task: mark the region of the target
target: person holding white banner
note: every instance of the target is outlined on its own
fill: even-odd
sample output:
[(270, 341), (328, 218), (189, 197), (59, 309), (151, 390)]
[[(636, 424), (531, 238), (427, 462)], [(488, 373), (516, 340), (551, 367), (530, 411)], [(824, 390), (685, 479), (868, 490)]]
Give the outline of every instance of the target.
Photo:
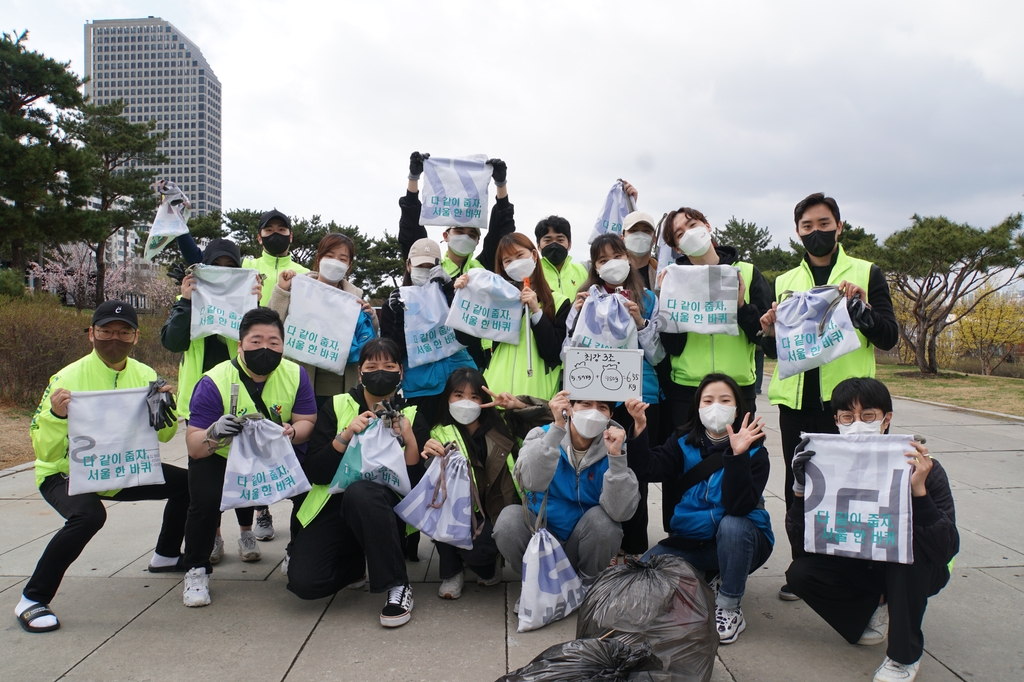
[[(30, 634), (57, 630), (61, 626), (49, 605), (56, 594), (66, 571), (106, 522), (107, 512), (103, 501), (166, 500), (160, 533), (149, 566), (151, 572), (184, 571), (180, 554), (189, 500), (187, 471), (168, 464), (161, 464), (165, 484), (141, 486), (98, 493), (69, 494), (68, 406), (73, 392), (80, 392), (151, 387), (158, 377), (153, 369), (128, 357), (139, 338), (137, 314), (130, 304), (119, 301), (107, 301), (96, 307), (88, 333), (93, 352), (53, 374), (31, 422), (30, 433), (35, 455), (35, 479), (41, 495), (66, 521), (49, 541), (24, 589), (15, 610), (20, 625)], [(176, 416), (172, 412), (169, 426), (164, 420), (156, 425), (160, 442), (169, 442), (177, 430)], [(165, 386), (159, 391), (169, 393), (173, 388)]]
[(264, 277), (264, 286), (259, 306), (268, 306), (272, 292), (272, 283), (277, 282), (281, 272), (288, 270), (303, 274), (309, 270), (291, 257), (290, 248), (293, 237), (291, 222), (286, 214), (275, 209), (263, 213), (259, 218), (256, 235), (257, 241), (264, 251), (259, 258), (246, 257), (242, 263), (242, 267), (256, 269)]
[[(792, 464), (794, 501), (786, 515), (786, 529), (795, 555), (786, 575), (789, 588), (851, 644), (878, 645), (888, 637), (886, 657), (874, 675), (874, 682), (914, 681), (920, 666), (924, 643), (922, 624), (927, 601), (948, 584), (952, 559), (960, 550), (954, 503), (946, 472), (921, 443), (914, 441), (914, 450), (905, 454), (912, 472), (910, 481), (913, 549), (913, 562), (909, 564), (867, 560), (842, 556), (805, 553), (805, 465), (816, 454), (799, 445)], [(891, 395), (883, 383), (873, 378), (852, 378), (839, 382), (832, 391), (831, 404), (839, 434), (887, 434), (894, 415)]]

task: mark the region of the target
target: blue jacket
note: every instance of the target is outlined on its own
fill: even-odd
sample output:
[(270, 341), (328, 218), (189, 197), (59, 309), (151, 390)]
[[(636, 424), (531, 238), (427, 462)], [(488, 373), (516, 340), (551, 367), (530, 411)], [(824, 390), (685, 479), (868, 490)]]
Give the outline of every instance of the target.
[(423, 396), (436, 396), (443, 392), (449, 376), (457, 369), (464, 367), (476, 369), (476, 364), (465, 348), (450, 356), (441, 360), (414, 367), (409, 367), (408, 360), (404, 361), (402, 388), (403, 395), (407, 398)]

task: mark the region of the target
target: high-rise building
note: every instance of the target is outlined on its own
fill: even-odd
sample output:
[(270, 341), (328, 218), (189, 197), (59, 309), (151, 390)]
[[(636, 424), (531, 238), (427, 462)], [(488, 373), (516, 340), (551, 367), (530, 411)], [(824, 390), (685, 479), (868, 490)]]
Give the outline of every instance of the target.
[(157, 130), (170, 132), (158, 151), (168, 157), (165, 165), (139, 167), (158, 171), (158, 178), (175, 181), (191, 200), (195, 213), (201, 216), (221, 208), (222, 186), (221, 143), (221, 83), (197, 46), (169, 22), (155, 17), (139, 19), (96, 20), (85, 24), (85, 75), (90, 77), (84, 92), (94, 103), (105, 104), (121, 98), (126, 104), (123, 116), (135, 123), (151, 120), (156, 122)]

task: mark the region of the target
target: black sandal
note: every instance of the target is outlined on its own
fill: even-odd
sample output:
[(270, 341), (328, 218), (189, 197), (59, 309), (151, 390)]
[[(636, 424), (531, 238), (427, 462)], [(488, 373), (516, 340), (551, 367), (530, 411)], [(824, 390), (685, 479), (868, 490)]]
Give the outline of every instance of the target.
[(47, 605), (38, 604), (27, 609), (18, 617), (18, 621), (26, 632), (33, 633), (40, 633), (52, 631), (58, 629), (60, 625), (59, 621), (53, 625), (45, 627), (32, 627), (31, 623), (37, 619), (44, 616), (51, 616), (57, 618)]

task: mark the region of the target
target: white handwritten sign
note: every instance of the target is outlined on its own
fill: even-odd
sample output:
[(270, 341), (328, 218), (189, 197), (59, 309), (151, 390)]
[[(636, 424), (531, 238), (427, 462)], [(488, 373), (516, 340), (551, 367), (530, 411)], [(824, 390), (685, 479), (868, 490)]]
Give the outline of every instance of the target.
[(640, 398), (642, 393), (643, 359), (643, 351), (638, 349), (605, 349), (567, 348), (565, 352), (565, 360), (563, 372), (563, 389), (570, 391), (570, 400), (588, 399), (620, 402), (632, 397)]

